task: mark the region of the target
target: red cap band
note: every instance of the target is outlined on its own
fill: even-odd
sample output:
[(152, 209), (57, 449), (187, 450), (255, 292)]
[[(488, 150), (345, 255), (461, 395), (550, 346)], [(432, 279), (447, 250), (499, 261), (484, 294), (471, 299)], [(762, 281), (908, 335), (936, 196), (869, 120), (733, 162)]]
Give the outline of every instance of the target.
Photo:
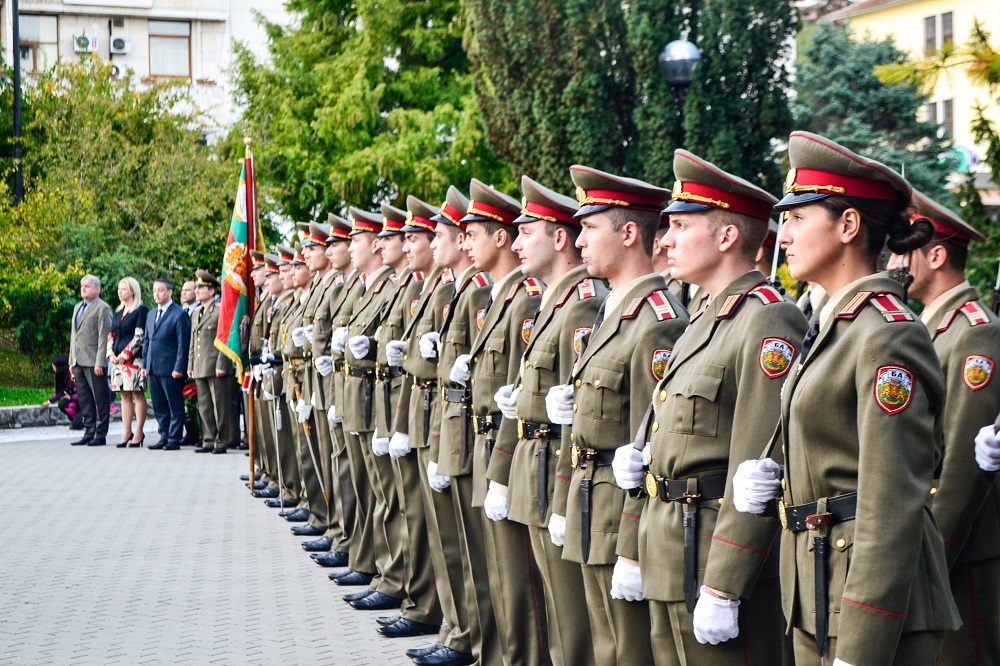
[(406, 225), (420, 228), (430, 232), (435, 231), (436, 224), (429, 219), (421, 216), (413, 215), (412, 213), (408, 213)]
[(465, 216), (460, 211), (453, 207), (446, 201), (441, 205), (439, 213), (453, 224), (465, 227), (460, 224), (460, 219)]
[(755, 198), (743, 196), (702, 184), (693, 182), (683, 182), (679, 192), (675, 190), (672, 196), (671, 201), (687, 201), (705, 204), (717, 208), (745, 215), (765, 221), (769, 220), (773, 205), (770, 201), (765, 201)]
[(580, 224), (572, 218), (573, 213), (558, 209), (548, 207), (528, 200), (521, 212), (525, 215), (550, 222), (577, 225)]
[(382, 225), (362, 219), (355, 218), (353, 221), (353, 231), (378, 233), (382, 231)]
[(892, 201), (897, 201), (901, 199), (901, 193), (886, 181), (846, 176), (841, 174), (811, 169), (800, 168), (791, 170), (785, 192), (791, 194), (805, 192)]
[(635, 193), (610, 190), (584, 190), (578, 187), (577, 198), (580, 205), (603, 205), (654, 210), (659, 211), (662, 207), (663, 202), (661, 197), (645, 195)]
[(468, 209), (468, 214), (488, 218), (504, 224), (512, 225), (517, 216), (509, 211), (481, 202), (471, 200)]
[(392, 218), (384, 217), (382, 231), (393, 232), (400, 232), (405, 224), (405, 223)]
[(913, 213), (910, 218), (912, 222), (918, 219), (927, 219), (934, 225), (935, 235), (940, 240), (951, 242), (966, 248), (971, 240), (971, 238), (960, 230), (945, 224), (933, 218), (917, 213)]

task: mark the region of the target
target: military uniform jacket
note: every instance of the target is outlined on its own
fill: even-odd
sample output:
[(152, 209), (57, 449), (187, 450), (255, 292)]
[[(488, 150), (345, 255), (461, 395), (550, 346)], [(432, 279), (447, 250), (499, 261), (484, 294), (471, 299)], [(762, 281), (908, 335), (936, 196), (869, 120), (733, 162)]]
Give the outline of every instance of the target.
[[(773, 434), (780, 414), (780, 389), (798, 354), (807, 325), (800, 311), (754, 270), (734, 280), (702, 310), (677, 342), (664, 375), (653, 393), (653, 417), (650, 435), (650, 473), (660, 478), (679, 479), (725, 477), (726, 496), (701, 501), (697, 519), (698, 582), (741, 597), (750, 597), (757, 580), (774, 578), (778, 573), (777, 552), (771, 553), (780, 525), (776, 519), (737, 512), (731, 502), (733, 473), (742, 461), (757, 458)], [(647, 496), (641, 515), (638, 546), (645, 598), (663, 601), (684, 601), (684, 505)], [(622, 522), (635, 520), (625, 515)]]
[[(375, 408), (377, 429), (380, 436), (389, 437), (394, 433), (393, 422), (408, 422), (407, 414), (402, 414), (398, 420), (396, 414), (398, 409), (408, 410), (412, 385), (406, 379), (399, 368), (392, 370), (388, 364), (386, 345), (391, 341), (400, 339), (403, 333), (416, 313), (420, 301), (419, 297), (424, 279), (423, 273), (406, 267), (399, 275), (391, 293), (387, 294), (385, 315), (377, 329), (375, 338), (371, 342), (372, 348), (376, 350), (376, 383)], [(390, 377), (389, 373), (400, 373), (395, 377)]]
[[(574, 420), (571, 439), (577, 448), (611, 451), (632, 441), (646, 410), (655, 384), (661, 377), (668, 357), (687, 325), (687, 315), (680, 303), (666, 291), (666, 283), (661, 275), (653, 273), (629, 285), (621, 304), (604, 313), (603, 324), (593, 332), (573, 369), (571, 380), (574, 386)], [(614, 564), (626, 495), (616, 484), (610, 465), (593, 468), (591, 499), (591, 547), (587, 564), (601, 565)], [(564, 559), (582, 563), (580, 486), (585, 474), (582, 468), (572, 473), (567, 502)], [(638, 522), (634, 520), (625, 525), (632, 533), (624, 537), (624, 543), (634, 544), (632, 553), (621, 554), (638, 560), (637, 534)]]
[(201, 305), (192, 315), (192, 329), (189, 343), (188, 370), (196, 379), (215, 378), (217, 369), (230, 374), (234, 368), (233, 363), (215, 347), (215, 342), (220, 306), (217, 301), (213, 300), (207, 305)]
[[(314, 350), (317, 355), (328, 355), (341, 368), (325, 378), (324, 387), (324, 395), (327, 401), (326, 407), (334, 405), (339, 416), (343, 414), (345, 377), (342, 366), (345, 359), (346, 347), (344, 352), (333, 351), (330, 344), (332, 332), (338, 328), (347, 326), (354, 306), (364, 294), (364, 276), (358, 271), (354, 270), (349, 276), (343, 277), (342, 284), (336, 286), (336, 291), (329, 292), (324, 306), (320, 309), (314, 322), (323, 321), (322, 354), (319, 353), (320, 340), (317, 336), (316, 324), (314, 324)], [(323, 320), (318, 319), (320, 312), (324, 315)], [(339, 446), (335, 443), (335, 449)]]
[[(472, 470), (474, 439), (469, 411), (458, 403), (445, 401), (444, 395), (447, 390), (465, 390), (460, 386), (450, 381), (450, 372), (458, 355), (469, 353), (474, 337), (482, 326), (492, 283), (489, 276), (471, 266), (460, 277), (443, 322), (440, 337), (438, 373), (438, 392), (441, 397), (442, 409), (437, 421), (431, 421), (431, 458), (437, 462), (439, 474), (449, 476), (469, 475)], [(468, 456), (463, 467), (460, 454), (462, 437), (466, 438)], [(434, 443), (438, 443), (438, 451), (434, 451)]]
[[(590, 276), (586, 266), (578, 266), (547, 288), (551, 291), (536, 317), (529, 341), (523, 355), (516, 385), (520, 387), (516, 405), (519, 418), (527, 423), (548, 424), (545, 397), (552, 386), (565, 383), (592, 327), (601, 304), (609, 291), (605, 283)], [(551, 450), (548, 458), (547, 485), (549, 511), (565, 516), (565, 505), (571, 473), (570, 436), (572, 426), (562, 426), (560, 439), (547, 444), (544, 440), (533, 439), (533, 433), (520, 433), (513, 457), (493, 455), (487, 474), (489, 480), (508, 486), (511, 519), (523, 524), (538, 526), (545, 525), (539, 520), (537, 499), (539, 490), (537, 457), (539, 447), (548, 445)], [(553, 496), (559, 496), (558, 504), (553, 505)]]
[[(943, 542), (927, 504), (941, 439), (940, 409), (944, 398), (944, 379), (927, 330), (901, 302), (901, 286), (884, 275), (871, 275), (847, 286), (843, 295), (831, 296), (830, 318), (824, 321), (810, 353), (791, 373), (783, 389), (780, 436), (786, 462), (784, 505), (798, 505), (857, 491), (857, 518), (832, 525), (829, 536), (829, 635), (837, 639), (837, 657), (856, 666), (892, 664), (900, 632), (952, 630), (960, 623), (950, 592)], [(792, 625), (815, 636), (814, 532), (782, 531), (781, 578), (784, 613)]]
[[(282, 335), (282, 326), (284, 318), (290, 311), (293, 305), (294, 291), (288, 290), (278, 297), (274, 298), (267, 314), (266, 336), (269, 351), (276, 357), (276, 361), (281, 361)], [(263, 389), (277, 398), (284, 391), (283, 368), (282, 363), (272, 363), (272, 367), (277, 371), (273, 374), (265, 376), (263, 382)]]
[[(478, 417), (501, 416), (493, 396), (502, 386), (516, 383), (522, 356), (531, 336), (534, 325), (535, 315), (539, 308), (543, 289), (542, 283), (534, 278), (524, 276), (519, 266), (496, 284), (497, 297), (485, 314), (485, 319), (469, 352), (474, 356), (470, 365), (473, 414)], [(477, 434), (474, 452), (473, 506), (481, 506), (488, 491), (487, 467), (496, 457), (506, 458), (497, 464), (508, 471), (518, 439), (516, 422), (502, 419), (499, 432)], [(491, 456), (487, 452), (486, 439), (496, 438)]]
[[(342, 416), (344, 428), (349, 432), (370, 433), (376, 428), (374, 382), (376, 347), (371, 343), (367, 358), (357, 359), (345, 345), (345, 377), (343, 410), (341, 414), (341, 402), (337, 406), (338, 415)], [(391, 268), (385, 267), (373, 276), (371, 283), (354, 306), (351, 316), (347, 323), (348, 340), (359, 335), (368, 335), (376, 330), (385, 315), (386, 298), (392, 293), (397, 276)], [(367, 377), (351, 376), (351, 370), (367, 372)]]
[[(455, 277), (453, 269), (437, 267), (421, 284), (422, 288), (416, 309), (400, 339), (405, 340), (403, 368), (406, 381), (410, 383), (410, 393), (400, 396), (400, 402), (393, 420), (392, 431), (412, 434), (409, 443), (412, 448), (422, 448), (430, 446), (430, 432), (428, 432), (428, 441), (424, 442), (424, 390), (419, 387), (420, 382), (437, 380), (437, 359), (424, 359), (419, 352), (419, 340), (426, 332), (439, 331), (454, 292)], [(441, 404), (435, 388), (429, 407), (432, 418), (435, 412), (440, 412)], [(402, 404), (403, 398), (408, 399), (407, 405)]]
[(927, 323), (944, 375), (946, 388), (943, 412), (944, 454), (941, 475), (932, 504), (933, 513), (944, 540), (949, 567), (958, 562), (975, 562), (1000, 557), (1000, 495), (997, 491), (997, 475), (983, 471), (976, 462), (973, 442), (980, 428), (992, 421), (1000, 410), (1000, 383), (994, 384), (991, 378), (1000, 355), (1000, 322), (979, 300), (975, 290), (966, 283), (965, 288), (942, 295), (946, 300)]
[[(329, 355), (330, 322), (328, 304), (332, 294), (339, 293), (344, 283), (343, 273), (335, 270), (330, 270), (317, 283), (303, 313), (303, 326), (313, 326), (312, 343), (307, 337), (303, 349), (308, 360), (313, 361), (316, 357), (324, 355), (322, 351), (326, 348), (326, 355)], [(325, 412), (332, 403), (332, 376), (323, 377), (310, 361), (308, 372), (309, 391), (316, 408)], [(317, 328), (322, 328), (323, 337), (319, 340), (322, 346), (315, 345), (317, 338)]]
[(280, 327), (281, 352), (284, 360), (282, 371), (285, 384), (285, 391), (287, 399), (297, 401), (304, 394), (303, 377), (301, 369), (306, 362), (304, 347), (298, 347), (293, 343), (292, 331), (302, 326), (302, 319), (306, 301), (311, 293), (308, 288), (304, 288), (296, 292), (288, 308), (284, 313)]
[(267, 310), (270, 305), (272, 298), (268, 296), (263, 298), (258, 298), (251, 323), (248, 341), (248, 352), (250, 356), (259, 356), (262, 351), (265, 326), (267, 319)]

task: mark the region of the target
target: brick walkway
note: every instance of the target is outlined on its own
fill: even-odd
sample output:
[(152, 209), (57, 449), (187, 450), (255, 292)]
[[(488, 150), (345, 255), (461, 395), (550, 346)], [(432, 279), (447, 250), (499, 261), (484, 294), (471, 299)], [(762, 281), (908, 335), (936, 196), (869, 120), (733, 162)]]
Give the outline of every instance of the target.
[[(433, 642), (434, 637), (386, 640), (375, 633), (375, 617), (384, 613), (355, 611), (340, 599), (346, 590), (336, 587), (299, 547), (301, 539), (290, 534), (288, 524), (250, 495), (237, 476), (248, 471), (245, 455), (194, 455), (188, 447), (177, 452), (68, 446), (72, 434), (64, 427), (0, 431), (0, 454), (5, 478), (0, 501), (0, 666), (36, 664), (257, 664), (308, 665), (411, 664), (402, 651)], [(155, 426), (147, 427), (147, 442), (156, 442)], [(108, 439), (118, 442), (122, 428), (119, 424)]]

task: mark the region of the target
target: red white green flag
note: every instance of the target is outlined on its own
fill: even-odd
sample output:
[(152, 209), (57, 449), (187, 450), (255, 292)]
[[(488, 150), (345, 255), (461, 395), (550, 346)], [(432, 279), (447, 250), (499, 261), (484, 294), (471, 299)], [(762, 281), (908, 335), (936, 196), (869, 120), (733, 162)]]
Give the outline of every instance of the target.
[(236, 364), (238, 380), (242, 382), (248, 359), (247, 353), (250, 322), (256, 305), (256, 296), (250, 281), (251, 251), (263, 246), (257, 213), (256, 177), (252, 152), (248, 144), (244, 162), (242, 166), (223, 262), (222, 273), (221, 307), (215, 342), (215, 346)]

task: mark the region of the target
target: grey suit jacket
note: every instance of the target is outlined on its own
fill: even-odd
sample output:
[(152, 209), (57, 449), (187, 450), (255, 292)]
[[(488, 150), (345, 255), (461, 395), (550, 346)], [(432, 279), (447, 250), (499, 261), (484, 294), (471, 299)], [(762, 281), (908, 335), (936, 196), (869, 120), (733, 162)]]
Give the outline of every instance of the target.
[(77, 365), (87, 367), (105, 367), (107, 360), (107, 342), (111, 324), (111, 308), (97, 296), (89, 304), (80, 321), (79, 326), (76, 325), (77, 315), (84, 302), (78, 303), (74, 309), (71, 321), (71, 336), (69, 361), (71, 367)]

